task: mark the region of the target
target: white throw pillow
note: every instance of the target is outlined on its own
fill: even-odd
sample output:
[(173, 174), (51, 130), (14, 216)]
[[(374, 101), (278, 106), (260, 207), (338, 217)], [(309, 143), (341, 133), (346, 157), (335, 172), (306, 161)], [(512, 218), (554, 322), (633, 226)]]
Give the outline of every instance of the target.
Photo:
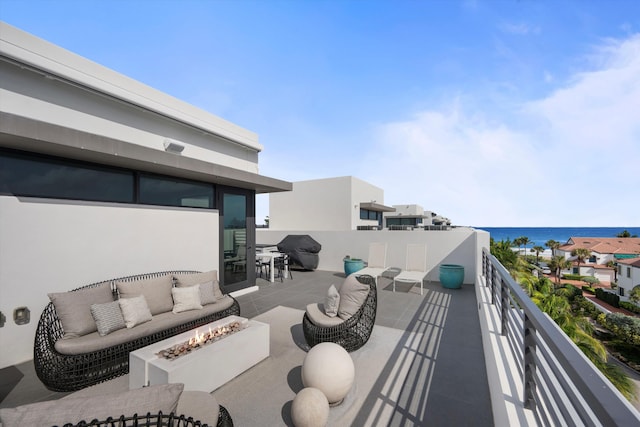
[(184, 311), (193, 310), (199, 310), (203, 308), (200, 296), (200, 285), (196, 285), (194, 286), (184, 287), (180, 288), (176, 287), (172, 288), (173, 301), (174, 299), (173, 313), (176, 314)]
[(118, 300), (127, 329), (146, 322), (152, 320), (152, 315), (150, 311), (145, 298), (143, 295), (130, 298), (121, 298)]
[(337, 290), (333, 283), (329, 288), (325, 304), (325, 314), (330, 317), (337, 317), (339, 305), (340, 301), (340, 295)]

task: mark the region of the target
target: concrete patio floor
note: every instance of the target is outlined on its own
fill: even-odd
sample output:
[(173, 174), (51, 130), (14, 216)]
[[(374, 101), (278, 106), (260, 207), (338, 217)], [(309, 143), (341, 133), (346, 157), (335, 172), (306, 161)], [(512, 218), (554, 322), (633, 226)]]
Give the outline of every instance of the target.
[[(392, 292), (390, 278), (380, 278), (378, 282), (378, 306), (376, 324), (405, 331), (407, 336), (412, 332), (420, 332), (424, 338), (419, 342), (410, 344), (416, 354), (406, 378), (400, 379), (394, 376), (394, 360), (406, 353), (406, 345), (401, 341), (366, 400), (355, 425), (364, 425), (364, 421), (375, 409), (374, 402), (386, 399), (384, 395), (390, 386), (400, 392), (389, 426), (417, 425), (422, 426), (494, 426), (480, 329), (474, 285), (466, 284), (460, 289), (445, 289), (437, 282), (424, 281), (424, 295), (420, 295), (420, 286), (400, 285)], [(257, 278), (258, 291), (237, 297), (243, 317), (252, 318), (280, 305), (302, 310), (310, 303), (323, 301), (331, 284), (340, 285), (345, 278), (342, 272), (294, 271), (292, 279), (272, 283)], [(0, 407), (12, 407), (34, 402), (59, 398), (69, 394), (48, 391), (38, 380), (33, 369), (33, 363), (29, 361), (13, 367), (2, 369), (2, 388), (7, 391), (5, 381), (12, 381), (13, 386), (0, 403)]]

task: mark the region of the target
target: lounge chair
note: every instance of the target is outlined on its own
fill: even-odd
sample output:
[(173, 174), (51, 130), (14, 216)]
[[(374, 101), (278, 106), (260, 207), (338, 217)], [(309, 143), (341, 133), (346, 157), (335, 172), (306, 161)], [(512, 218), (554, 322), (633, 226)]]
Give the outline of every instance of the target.
[(369, 248), (368, 265), (363, 269), (356, 272), (357, 276), (364, 275), (371, 275), (377, 283), (377, 279), (387, 270), (390, 268), (386, 266), (386, 257), (387, 247), (386, 243), (370, 243)]
[[(370, 338), (375, 321), (377, 308), (377, 287), (373, 277), (366, 275), (358, 276), (354, 273), (346, 278), (340, 290), (340, 307), (338, 311), (338, 316), (330, 317), (326, 315), (325, 304), (309, 304), (303, 318), (303, 330), (306, 342), (312, 347), (323, 342), (332, 342), (338, 344), (350, 353), (362, 347)], [(358, 293), (365, 291), (364, 301), (353, 315), (348, 317), (342, 316), (343, 303), (352, 304), (354, 299), (344, 293), (354, 291)]]
[(396, 276), (394, 277), (393, 284), (393, 290), (395, 293), (396, 286), (396, 282), (401, 282), (420, 283), (420, 288), (421, 296), (423, 293), (423, 281), (427, 274), (426, 244), (407, 244), (406, 263), (406, 269)]

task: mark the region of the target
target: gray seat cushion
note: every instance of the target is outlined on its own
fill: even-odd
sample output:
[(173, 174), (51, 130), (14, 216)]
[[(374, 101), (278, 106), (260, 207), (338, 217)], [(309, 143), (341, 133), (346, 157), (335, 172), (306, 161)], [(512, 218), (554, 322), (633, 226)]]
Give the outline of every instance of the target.
[(326, 315), (324, 305), (320, 303), (315, 303), (307, 305), (306, 310), (307, 315), (313, 324), (317, 326), (324, 327), (330, 327), (339, 325), (345, 321), (338, 316), (332, 317)]
[(205, 305), (202, 310), (191, 310), (175, 314), (170, 311), (162, 314), (154, 315), (151, 321), (141, 324), (129, 329), (121, 329), (113, 332), (105, 336), (101, 336), (96, 332), (79, 337), (68, 339), (64, 338), (55, 342), (55, 349), (62, 354), (74, 355), (92, 352), (121, 344), (153, 334), (190, 321), (196, 320), (210, 314), (225, 310), (233, 305), (233, 298), (226, 296), (214, 304)]
[(61, 426), (69, 423), (76, 424), (83, 420), (89, 422), (94, 419), (105, 420), (109, 417), (117, 418), (121, 415), (129, 416), (148, 413), (155, 414), (161, 411), (165, 414), (176, 411), (184, 386), (183, 384), (168, 384), (164, 385), (156, 385), (124, 392), (112, 393), (98, 396), (69, 398), (25, 405), (15, 408), (0, 408), (0, 417), (3, 427), (21, 427), (26, 426), (33, 427), (57, 425)]
[(118, 281), (116, 284), (120, 298), (130, 298), (140, 295), (144, 296), (152, 315), (168, 312), (173, 309), (173, 300), (171, 292), (173, 285), (172, 275), (167, 274), (162, 276), (153, 278), (130, 281)]

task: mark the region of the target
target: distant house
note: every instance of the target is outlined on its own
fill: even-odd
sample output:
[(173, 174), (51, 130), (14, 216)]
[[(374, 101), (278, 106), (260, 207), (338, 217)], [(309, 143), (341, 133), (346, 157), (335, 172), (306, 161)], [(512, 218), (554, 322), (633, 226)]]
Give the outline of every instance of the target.
[[(611, 262), (616, 263), (628, 259), (640, 257), (640, 238), (623, 238), (577, 237), (571, 237), (565, 244), (559, 247), (556, 251), (556, 256), (563, 256), (567, 259), (574, 261), (571, 272), (570, 273), (596, 277), (601, 281), (611, 282), (615, 281), (615, 272), (614, 268), (608, 266)], [(581, 263), (579, 268), (575, 257), (571, 255), (572, 251), (579, 248), (583, 248), (589, 250), (592, 255)]]
[(628, 301), (630, 293), (633, 288), (640, 285), (640, 257), (632, 258), (622, 259), (618, 261), (618, 293), (622, 301)]
[(450, 220), (430, 211), (425, 211), (421, 205), (414, 204), (408, 205), (392, 205), (395, 211), (391, 212), (385, 212), (383, 216), (385, 226), (390, 229), (399, 228), (417, 228), (436, 226), (451, 226)]
[(352, 176), (338, 177), (294, 182), (292, 191), (269, 194), (269, 230), (331, 230), (335, 231), (354, 230), (365, 228), (377, 229), (383, 227), (383, 212), (394, 212), (394, 208), (384, 205), (384, 191), (380, 188)]

